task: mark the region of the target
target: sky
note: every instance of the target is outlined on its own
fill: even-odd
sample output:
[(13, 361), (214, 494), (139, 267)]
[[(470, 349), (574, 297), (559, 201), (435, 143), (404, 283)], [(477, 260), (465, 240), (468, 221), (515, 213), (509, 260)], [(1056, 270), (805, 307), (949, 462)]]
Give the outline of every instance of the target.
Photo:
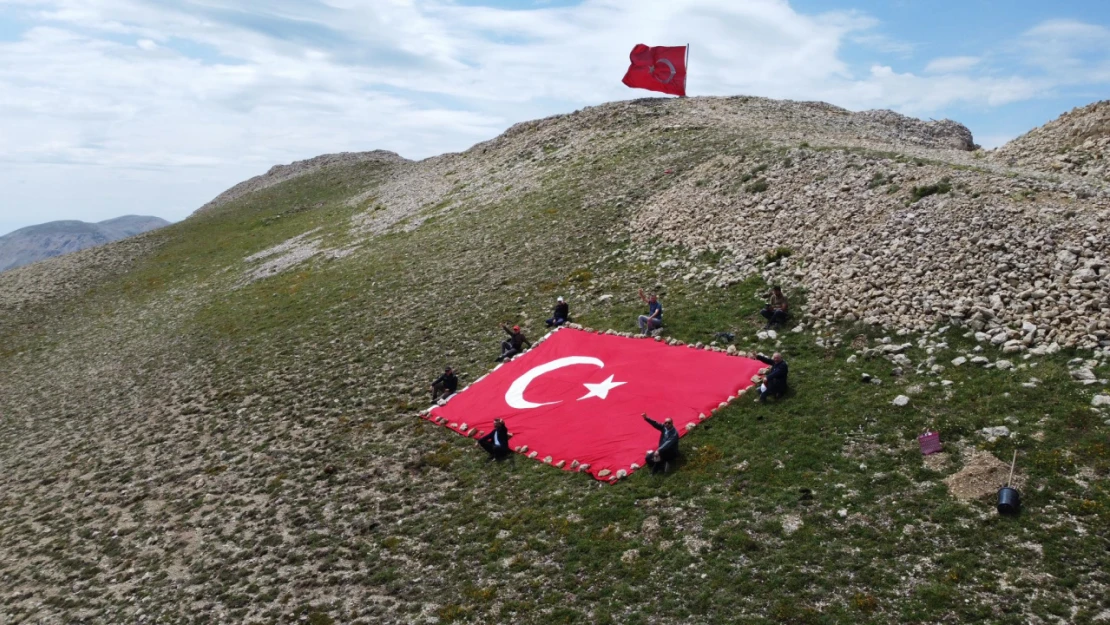
[(130, 213), (180, 220), (227, 188), (278, 164), (332, 152), (389, 149), (414, 160), (460, 150), (494, 137), (515, 123), (607, 102), (653, 96), (620, 84), (633, 45), (690, 45), (688, 95), (745, 95), (825, 101), (853, 110), (884, 108), (927, 119), (952, 118), (968, 126), (983, 147), (993, 148), (1075, 107), (1110, 97), (1110, 2), (1097, 0), (505, 0), (0, 0), (0, 234), (33, 224), (62, 219), (98, 221)]

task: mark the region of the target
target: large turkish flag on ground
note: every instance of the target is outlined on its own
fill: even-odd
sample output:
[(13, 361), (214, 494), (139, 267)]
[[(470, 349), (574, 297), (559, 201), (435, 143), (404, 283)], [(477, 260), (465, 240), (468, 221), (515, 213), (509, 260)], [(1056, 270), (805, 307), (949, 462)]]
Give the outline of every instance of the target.
[(675, 346), (645, 338), (632, 338), (565, 328), (553, 332), (529, 351), (504, 364), (429, 412), (425, 417), (467, 436), (480, 436), (492, 429), (493, 418), (503, 418), (511, 435), (511, 448), (566, 470), (586, 470), (600, 480), (614, 481), (622, 470), (629, 474), (644, 462), (646, 451), (656, 448), (660, 433), (642, 419), (642, 412), (657, 421), (672, 418), (681, 435), (752, 384), (752, 377), (764, 366), (761, 362), (712, 350)]
[(681, 96), (686, 96), (686, 46), (662, 46), (650, 47), (643, 44), (637, 44), (630, 54), (631, 64), (623, 79), (623, 83), (630, 87), (646, 89)]

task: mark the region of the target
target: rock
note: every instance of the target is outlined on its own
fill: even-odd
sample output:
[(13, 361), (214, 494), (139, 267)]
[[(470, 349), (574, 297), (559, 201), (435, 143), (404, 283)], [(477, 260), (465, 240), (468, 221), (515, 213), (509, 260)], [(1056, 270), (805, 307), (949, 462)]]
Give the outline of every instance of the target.
[(861, 376), (861, 381), (867, 383), (867, 382), (871, 382), (873, 378), (873, 376), (867, 373), (862, 373)]
[(951, 361), (952, 366), (958, 367), (968, 362), (968, 359), (962, 356), (955, 358)]
[(1097, 379), (1095, 374), (1089, 368), (1081, 368), (1070, 371), (1072, 379), (1079, 381), (1094, 381)]
[(639, 555), (638, 549), (630, 549), (622, 553), (621, 560), (624, 564), (632, 564), (638, 559)]
[(792, 330), (793, 333), (800, 333), (804, 332), (805, 328), (804, 324), (800, 324), (795, 327)]
[(1003, 370), (1009, 370), (1013, 368), (1013, 362), (1006, 360), (999, 360), (994, 363), (996, 369)]
[(1103, 395), (1099, 395), (1095, 395), (1092, 399), (1091, 404), (1094, 407), (1110, 407), (1110, 395)]
[(607, 302), (611, 300), (612, 300), (613, 296), (612, 294), (604, 294), (598, 297), (598, 302), (601, 303)]
[(968, 361), (972, 364), (983, 366), (990, 362), (988, 358), (981, 356), (976, 356), (972, 358)]
[(985, 437), (986, 437), (989, 442), (993, 442), (1000, 438), (1009, 437), (1011, 433), (1009, 429), (1005, 426), (995, 426), (981, 429), (979, 433)]
[(853, 354), (846, 359), (846, 362), (850, 364), (856, 362), (858, 358), (855, 354)]
[(788, 536), (794, 533), (804, 526), (804, 523), (800, 516), (795, 514), (787, 514), (781, 520), (783, 533)]
[(898, 395), (891, 403), (896, 406), (903, 407), (908, 405), (910, 401), (909, 397), (905, 395)]

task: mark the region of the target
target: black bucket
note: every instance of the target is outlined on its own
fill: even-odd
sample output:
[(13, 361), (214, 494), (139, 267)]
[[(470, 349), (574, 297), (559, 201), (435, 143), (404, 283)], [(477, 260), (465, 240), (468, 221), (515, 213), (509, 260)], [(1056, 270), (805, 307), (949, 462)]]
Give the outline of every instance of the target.
[(998, 500), (997, 509), (999, 513), (1004, 515), (1011, 514), (1018, 514), (1020, 507), (1020, 496), (1018, 491), (1014, 488), (1007, 486), (1000, 489), (998, 493)]

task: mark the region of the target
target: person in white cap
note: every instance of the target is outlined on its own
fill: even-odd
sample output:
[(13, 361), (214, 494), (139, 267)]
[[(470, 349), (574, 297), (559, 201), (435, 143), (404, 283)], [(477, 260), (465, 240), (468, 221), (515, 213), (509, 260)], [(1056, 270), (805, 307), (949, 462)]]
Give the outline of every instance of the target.
[(563, 325), (569, 321), (569, 307), (562, 296), (557, 297), (557, 303), (554, 309), (554, 313), (552, 318), (546, 320), (546, 325), (549, 327), (555, 327)]

